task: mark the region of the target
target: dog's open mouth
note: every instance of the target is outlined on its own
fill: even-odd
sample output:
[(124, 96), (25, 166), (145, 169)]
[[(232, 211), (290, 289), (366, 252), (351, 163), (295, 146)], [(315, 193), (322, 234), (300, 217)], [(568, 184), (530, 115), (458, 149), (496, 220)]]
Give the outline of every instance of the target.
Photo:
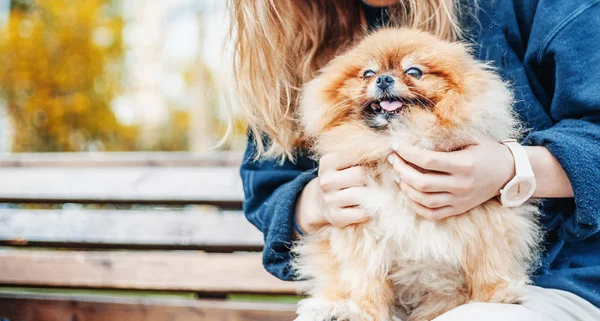
[(365, 120), (368, 126), (374, 129), (380, 130), (385, 129), (392, 120), (398, 117), (400, 113), (407, 109), (415, 103), (414, 101), (397, 97), (384, 97), (376, 100), (368, 101), (364, 106), (364, 114)]
[(366, 105), (367, 110), (375, 114), (383, 114), (392, 115), (398, 113), (406, 107), (408, 102), (402, 99), (396, 98), (387, 98), (380, 100), (375, 100), (370, 102)]
[(370, 103), (370, 106), (373, 112), (378, 113), (387, 113), (394, 114), (399, 112), (404, 106), (404, 102), (399, 100), (383, 100), (378, 102), (374, 101)]

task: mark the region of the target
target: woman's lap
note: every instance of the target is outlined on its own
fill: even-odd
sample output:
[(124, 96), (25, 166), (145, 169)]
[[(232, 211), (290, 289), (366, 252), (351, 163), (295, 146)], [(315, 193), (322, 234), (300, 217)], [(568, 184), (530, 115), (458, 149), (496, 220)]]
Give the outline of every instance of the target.
[(600, 310), (587, 301), (571, 293), (559, 290), (551, 289), (547, 289), (531, 286), (530, 292), (524, 299), (522, 305), (514, 305), (494, 303), (481, 303), (477, 302), (466, 304), (454, 309), (435, 319), (434, 321), (478, 321), (482, 320), (493, 321), (577, 321), (600, 320)]

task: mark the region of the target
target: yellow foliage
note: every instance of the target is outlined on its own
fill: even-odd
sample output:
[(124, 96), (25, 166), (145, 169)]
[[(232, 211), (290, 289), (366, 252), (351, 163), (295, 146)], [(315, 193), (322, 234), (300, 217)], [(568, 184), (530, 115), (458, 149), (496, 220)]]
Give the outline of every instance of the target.
[(93, 149), (108, 150), (134, 150), (138, 129), (119, 124), (110, 107), (110, 103), (119, 91), (122, 68), (122, 35), (123, 21), (116, 11), (114, 1), (104, 0), (78, 0), (75, 6), (71, 0), (37, 0), (25, 8), (17, 6), (11, 11), (8, 24), (0, 34), (0, 94), (5, 101), (14, 127), (13, 150), (17, 152), (34, 151), (76, 151)]
[[(0, 29), (0, 101), (6, 105), (14, 131), (12, 149), (17, 152), (74, 151), (96, 150), (107, 151), (160, 150), (187, 150), (190, 144), (190, 109), (194, 103), (184, 99), (167, 101), (169, 113), (157, 136), (149, 135), (151, 142), (142, 139), (141, 127), (122, 125), (116, 118), (111, 108), (111, 102), (122, 93), (123, 80), (124, 50), (122, 35), (124, 23), (121, 13), (121, 0), (12, 0), (12, 8), (7, 25)], [(201, 137), (214, 145), (225, 132), (227, 121), (217, 110), (222, 102), (218, 100), (219, 87), (217, 79), (202, 61), (197, 61), (180, 71), (189, 91), (206, 90), (206, 94), (197, 95), (205, 109), (200, 115), (209, 119), (207, 131), (210, 137)], [(237, 134), (234, 140), (220, 146), (221, 149), (241, 148), (245, 140), (245, 123), (237, 118), (233, 124)]]

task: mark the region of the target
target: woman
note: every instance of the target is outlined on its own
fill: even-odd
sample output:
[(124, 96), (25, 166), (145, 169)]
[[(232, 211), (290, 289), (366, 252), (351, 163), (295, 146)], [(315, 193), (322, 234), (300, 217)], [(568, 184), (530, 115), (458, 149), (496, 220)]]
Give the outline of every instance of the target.
[[(368, 215), (357, 206), (362, 195), (353, 191), (366, 183), (363, 168), (346, 163), (342, 154), (325, 154), (317, 164), (305, 155), (294, 115), (299, 89), (320, 67), (364, 32), (384, 24), (419, 27), (445, 39), (471, 41), (478, 59), (491, 61), (505, 80), (512, 82), (518, 102), (514, 107), (532, 131), (522, 141), (538, 182), (533, 197), (544, 199), (542, 222), (546, 231), (545, 248), (530, 294), (521, 305), (473, 303), (462, 306), (441, 316), (436, 320), (600, 320), (600, 232), (600, 184), (600, 0), (553, 1), (501, 0), (492, 1), (412, 0), (319, 1), (291, 0), (237, 0), (232, 2), (237, 60), (235, 68), (242, 101), (241, 107), (249, 121), (251, 134), (241, 171), (246, 198), (244, 208), (247, 218), (265, 234), (264, 266), (270, 272), (281, 279), (294, 279), (289, 267), (291, 243), (302, 233), (312, 233), (328, 223), (340, 227), (365, 221)], [(514, 159), (505, 145), (491, 141), (454, 152), (444, 153), (399, 146), (391, 158), (402, 189), (412, 200), (418, 214), (432, 220), (461, 214), (495, 196), (514, 175)]]

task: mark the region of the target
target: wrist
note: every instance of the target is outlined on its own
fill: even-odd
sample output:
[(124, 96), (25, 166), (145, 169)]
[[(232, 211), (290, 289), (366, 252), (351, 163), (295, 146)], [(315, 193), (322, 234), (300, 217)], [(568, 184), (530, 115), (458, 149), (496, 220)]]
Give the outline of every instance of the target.
[(574, 196), (572, 186), (568, 177), (562, 166), (546, 147), (542, 146), (524, 146), (525, 149), (531, 162), (531, 165), (538, 181), (537, 187), (533, 195), (536, 198), (566, 198)]
[[(305, 235), (313, 233), (323, 226), (327, 224), (327, 222), (323, 214), (322, 206), (319, 200), (320, 187), (318, 178), (315, 178), (307, 184), (301, 193), (296, 203), (294, 220), (297, 227)], [(301, 235), (295, 231), (297, 237)]]

